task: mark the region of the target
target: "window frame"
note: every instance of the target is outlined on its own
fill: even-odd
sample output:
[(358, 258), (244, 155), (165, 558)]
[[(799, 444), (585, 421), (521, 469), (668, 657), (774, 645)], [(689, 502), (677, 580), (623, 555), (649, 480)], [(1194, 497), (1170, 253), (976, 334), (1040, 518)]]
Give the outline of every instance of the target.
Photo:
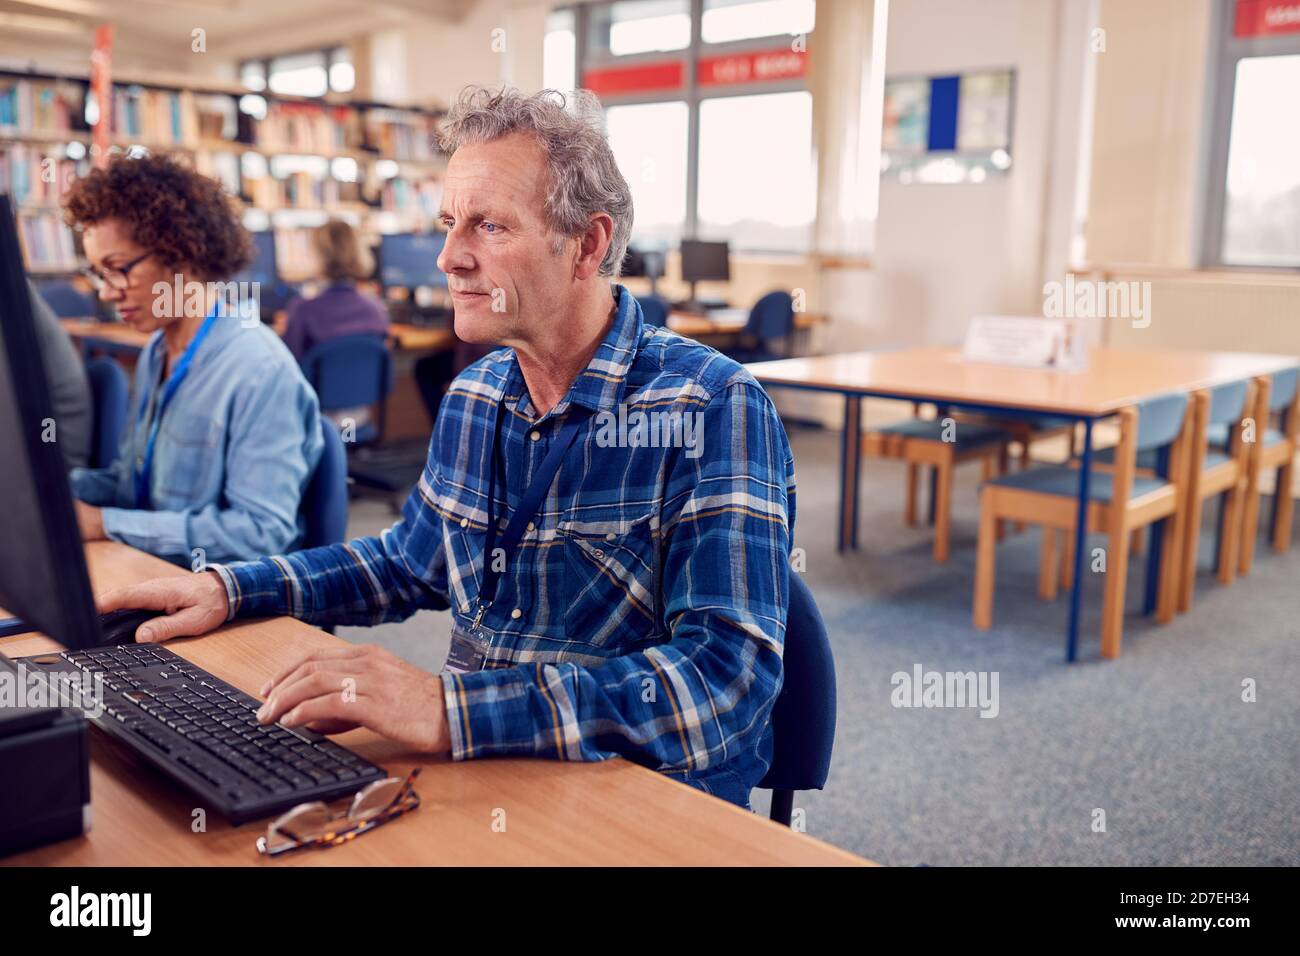
[[(253, 63), (261, 66), (265, 82), (264, 88), (259, 91), (248, 90), (265, 96), (284, 97), (291, 99), (326, 99), (332, 96), (348, 95), (355, 92), (356, 86), (355, 77), (353, 88), (346, 91), (336, 90), (332, 83), (330, 72), (340, 53), (346, 54), (351, 63), (351, 52), (346, 44), (335, 43), (320, 47), (314, 46), (300, 49), (278, 52), (271, 56), (251, 57), (238, 61), (236, 73), (241, 83), (245, 66)], [(275, 93), (270, 86), (273, 61), (320, 53), (324, 60), (323, 67), (325, 72), (326, 90), (322, 96), (303, 96), (296, 94), (285, 94)]]
[[(700, 106), (702, 100), (786, 92), (813, 92), (806, 77), (710, 87), (703, 93), (698, 82), (699, 60), (709, 57), (735, 55), (768, 50), (777, 42), (790, 40), (793, 35), (781, 33), (720, 43), (704, 43), (701, 37), (704, 0), (687, 0), (691, 23), (689, 44), (684, 49), (617, 56), (590, 49), (591, 18), (593, 9), (612, 6), (615, 0), (603, 0), (597, 3), (581, 3), (556, 9), (570, 9), (574, 16), (575, 44), (574, 74), (580, 85), (587, 72), (598, 69), (674, 61), (682, 63), (684, 81), (681, 89), (672, 92), (654, 91), (630, 94), (607, 94), (599, 96), (602, 108), (663, 102), (684, 102), (688, 108), (687, 125), (686, 216), (682, 226), (682, 239), (692, 240), (698, 237)], [(812, 254), (815, 240), (811, 238), (806, 248), (764, 248), (733, 245), (733, 252), (758, 255), (801, 256)], [(809, 163), (813, 176), (818, 173), (810, 147)], [(816, 237), (815, 213), (810, 236)]]
[(1203, 267), (1234, 271), (1265, 272), (1293, 275), (1300, 271), (1300, 267), (1223, 261), (1223, 248), (1227, 201), (1227, 175), (1238, 63), (1243, 59), (1300, 54), (1300, 32), (1261, 37), (1239, 38), (1234, 35), (1236, 0), (1219, 0), (1214, 6), (1211, 33), (1210, 78), (1213, 92), (1210, 98), (1210, 115), (1207, 125), (1205, 174), (1201, 193), (1204, 205), (1200, 241), (1200, 260)]

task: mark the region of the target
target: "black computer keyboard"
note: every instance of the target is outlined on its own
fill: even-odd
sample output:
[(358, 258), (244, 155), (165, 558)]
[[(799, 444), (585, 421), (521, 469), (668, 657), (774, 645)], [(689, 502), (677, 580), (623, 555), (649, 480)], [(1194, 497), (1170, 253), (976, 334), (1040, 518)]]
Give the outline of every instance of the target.
[(94, 692), (102, 674), (102, 693), (67, 702), (84, 710), (95, 725), (141, 755), (235, 824), (271, 815), (305, 801), (330, 800), (353, 793), (370, 782), (387, 777), (386, 771), (332, 741), (305, 729), (259, 724), (256, 714), (262, 703), (162, 647), (144, 643), (61, 652), (60, 663), (50, 666), (51, 656), (15, 659), (35, 673), (83, 671), (82, 687)]

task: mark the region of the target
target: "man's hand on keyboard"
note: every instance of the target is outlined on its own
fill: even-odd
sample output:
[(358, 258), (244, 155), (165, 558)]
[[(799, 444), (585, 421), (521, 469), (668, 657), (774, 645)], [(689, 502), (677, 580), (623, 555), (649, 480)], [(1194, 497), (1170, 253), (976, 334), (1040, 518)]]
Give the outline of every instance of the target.
[(139, 642), (159, 643), (176, 637), (202, 635), (226, 623), (229, 607), (225, 586), (214, 571), (182, 576), (159, 578), (111, 590), (98, 596), (97, 603), (100, 614), (121, 609), (146, 609), (164, 611), (167, 616), (153, 619), (144, 624), (136, 634)]
[(381, 647), (370, 645), (354, 645), (317, 650), (284, 670), (260, 689), (266, 701), (257, 715), (263, 724), (279, 721), (288, 726), (303, 726), (320, 733), (339, 733), (362, 726), (419, 751), (445, 754), (451, 751), (441, 679), (401, 659)]

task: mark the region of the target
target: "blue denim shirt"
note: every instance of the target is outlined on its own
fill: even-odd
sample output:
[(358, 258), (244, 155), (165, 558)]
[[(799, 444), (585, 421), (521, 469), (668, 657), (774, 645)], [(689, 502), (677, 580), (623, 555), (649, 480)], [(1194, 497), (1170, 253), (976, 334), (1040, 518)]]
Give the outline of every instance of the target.
[(149, 430), (144, 411), (153, 390), (158, 387), (164, 354), (161, 331), (150, 339), (137, 362), (130, 409), (121, 445), (112, 466), (100, 469), (74, 469), (70, 476), (75, 497), (101, 507), (106, 536), (183, 565), (204, 561), (243, 560), (293, 549), (302, 539), (301, 498), (323, 450), (317, 397), (289, 351), (272, 330), (260, 324), (245, 328), (236, 315), (219, 317), (194, 357), (192, 368), (165, 411), (158, 433), (150, 482), (152, 511), (136, 509), (135, 471), (144, 455)]

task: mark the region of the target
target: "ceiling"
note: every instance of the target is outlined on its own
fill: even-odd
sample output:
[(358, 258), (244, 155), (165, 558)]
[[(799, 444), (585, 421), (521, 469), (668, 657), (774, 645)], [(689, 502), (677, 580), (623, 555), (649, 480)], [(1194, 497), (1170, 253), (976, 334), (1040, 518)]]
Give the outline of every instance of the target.
[(10, 60), (26, 57), (48, 59), (61, 50), (84, 63), (93, 44), (94, 28), (105, 23), (115, 24), (114, 55), (119, 62), (124, 58), (185, 70), (187, 59), (200, 54), (192, 51), (194, 30), (203, 29), (207, 55), (226, 61), (328, 45), (392, 27), (410, 24), (413, 18), (434, 21), (460, 20), (472, 5), (472, 0), (321, 0), (0, 0), (0, 57)]

